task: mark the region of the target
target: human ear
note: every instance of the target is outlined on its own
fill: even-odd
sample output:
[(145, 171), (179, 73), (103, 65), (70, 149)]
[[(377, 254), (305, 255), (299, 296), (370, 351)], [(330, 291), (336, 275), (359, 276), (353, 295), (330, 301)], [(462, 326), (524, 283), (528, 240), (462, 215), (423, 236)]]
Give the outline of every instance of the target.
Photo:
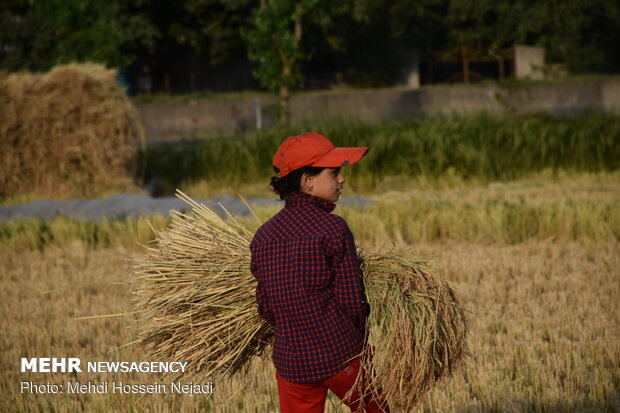
[(313, 190), (313, 186), (312, 181), (313, 181), (312, 177), (305, 173), (301, 175), (300, 184), (301, 189), (303, 189), (305, 193), (306, 192), (310, 192)]

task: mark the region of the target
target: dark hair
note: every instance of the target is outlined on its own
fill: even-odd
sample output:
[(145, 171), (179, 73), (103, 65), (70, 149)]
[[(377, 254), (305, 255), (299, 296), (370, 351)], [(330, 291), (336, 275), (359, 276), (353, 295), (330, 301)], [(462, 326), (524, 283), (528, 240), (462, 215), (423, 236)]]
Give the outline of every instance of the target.
[[(270, 185), (272, 189), (280, 198), (280, 200), (285, 200), (289, 194), (300, 189), (301, 182), (301, 178), (304, 173), (310, 176), (315, 176), (321, 173), (326, 168), (322, 167), (318, 167), (304, 166), (293, 171), (281, 178), (275, 176), (271, 178)], [(279, 169), (274, 166), (274, 171), (279, 174)]]

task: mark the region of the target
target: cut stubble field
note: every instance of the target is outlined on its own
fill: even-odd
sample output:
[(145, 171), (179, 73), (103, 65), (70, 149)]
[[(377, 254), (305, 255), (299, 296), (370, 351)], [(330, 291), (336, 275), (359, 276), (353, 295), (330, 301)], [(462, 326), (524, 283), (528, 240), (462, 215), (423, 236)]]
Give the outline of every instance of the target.
[[(401, 240), (389, 247), (425, 258), (441, 268), (443, 276), (454, 284), (467, 306), (470, 322), (467, 367), (424, 397), (419, 410), (428, 412), (529, 411), (551, 412), (562, 411), (620, 411), (620, 241), (591, 236), (532, 239), (514, 243), (485, 238), (475, 241), (456, 237), (409, 243)], [(19, 373), (20, 357), (78, 357), (85, 361), (139, 361), (148, 359), (139, 348), (123, 345), (132, 341), (131, 328), (131, 262), (127, 259), (141, 256), (141, 250), (118, 245), (105, 249), (94, 248), (77, 239), (38, 248), (16, 249), (9, 244), (1, 245), (0, 259), (3, 269), (0, 283), (3, 332), (0, 336), (2, 377), (0, 386), (3, 396), (1, 410), (23, 411), (168, 411), (261, 412), (278, 411), (275, 372), (269, 359), (255, 361), (247, 373), (230, 378), (204, 378), (215, 382), (214, 392), (211, 396), (165, 395), (21, 394), (21, 381), (63, 383), (72, 380), (99, 382), (154, 383), (160, 378), (150, 374), (58, 373)], [(563, 202), (579, 193), (586, 193), (583, 186), (566, 191), (547, 191), (555, 202)], [(601, 202), (617, 203), (618, 185), (608, 183), (609, 193), (600, 192)], [(513, 189), (529, 203), (534, 193), (545, 195), (535, 188), (530, 191), (521, 186)], [(375, 237), (365, 237), (363, 230), (356, 240), (361, 245), (379, 246)], [(329, 398), (328, 411), (347, 411), (335, 399)], [(447, 199), (455, 196), (455, 189), (436, 194)], [(89, 318), (80, 317), (115, 314), (124, 315)], [(510, 188), (504, 188), (503, 194), (511, 198)], [(492, 196), (483, 190), (479, 199)]]

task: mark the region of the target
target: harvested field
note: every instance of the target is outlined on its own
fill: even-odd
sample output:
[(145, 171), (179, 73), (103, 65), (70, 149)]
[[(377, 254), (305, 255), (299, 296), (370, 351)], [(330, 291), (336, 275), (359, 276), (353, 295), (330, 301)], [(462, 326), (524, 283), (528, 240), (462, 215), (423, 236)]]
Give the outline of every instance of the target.
[[(620, 244), (530, 242), (511, 246), (443, 242), (417, 245), (414, 251), (430, 258), (444, 269), (444, 275), (455, 284), (471, 312), (471, 333), (467, 350), (473, 356), (465, 370), (423, 397), (424, 411), (578, 411), (612, 411), (620, 407), (620, 313), (618, 271), (620, 264)], [(1, 355), (3, 407), (18, 411), (53, 408), (57, 411), (126, 411), (131, 405), (140, 410), (163, 411), (195, 411), (208, 405), (215, 412), (275, 411), (277, 397), (273, 368), (269, 360), (255, 362), (247, 375), (216, 383), (211, 399), (196, 396), (164, 397), (160, 395), (127, 396), (113, 395), (31, 395), (19, 393), (19, 382), (25, 380), (61, 382), (74, 378), (67, 374), (20, 374), (17, 367), (20, 356), (68, 355), (86, 360), (143, 360), (141, 353), (132, 348), (116, 349), (130, 338), (124, 335), (127, 326), (123, 317), (115, 317), (75, 320), (81, 316), (124, 312), (128, 307), (129, 294), (127, 250), (92, 251), (78, 241), (72, 245), (50, 247), (45, 250), (2, 255), (2, 323), (6, 329), (1, 338)], [(77, 377), (81, 382), (122, 380), (133, 383), (150, 383), (158, 379), (150, 374), (106, 374), (82, 373)]]
[[(393, 236), (406, 220), (393, 220), (389, 232), (379, 225), (390, 217), (386, 205), (374, 211), (383, 217), (364, 215), (366, 231), (352, 225), (358, 244), (391, 249), (392, 244), (378, 238), (395, 239), (397, 251), (409, 250), (441, 268), (443, 277), (452, 283), (467, 307), (470, 331), (466, 351), (472, 356), (463, 370), (422, 397), (419, 412), (479, 412), (483, 411), (538, 412), (617, 412), (620, 408), (620, 244), (616, 238), (594, 236), (588, 231), (577, 231), (567, 236), (566, 229), (549, 227), (547, 236), (508, 240), (494, 237), (471, 238), (467, 230), (409, 242)], [(3, 372), (0, 388), (4, 396), (0, 410), (24, 411), (48, 410), (63, 411), (165, 411), (264, 412), (277, 411), (276, 384), (271, 360), (255, 360), (247, 374), (216, 382), (212, 396), (77, 394), (21, 394), (20, 381), (63, 383), (69, 380), (101, 382), (154, 383), (159, 377), (143, 373), (94, 373), (66, 374), (19, 373), (20, 357), (79, 357), (84, 361), (145, 361), (143, 351), (132, 346), (118, 348), (133, 339), (128, 333), (132, 317), (77, 318), (95, 315), (122, 314), (130, 309), (130, 258), (142, 257), (143, 251), (131, 245), (131, 238), (147, 235), (145, 225), (128, 222), (101, 225), (97, 230), (59, 220), (49, 225), (7, 229), (0, 244), (0, 283), (3, 333), (0, 337), (0, 366)], [(551, 181), (493, 184), (488, 187), (440, 189), (385, 196), (388, 203), (411, 197), (441, 203), (450, 215), (459, 216), (460, 202), (470, 203), (473, 210), (482, 210), (486, 206), (519, 200), (538, 219), (536, 206), (594, 201), (611, 209), (618, 204), (618, 181), (579, 175), (559, 184)], [(579, 228), (594, 227), (603, 234), (618, 230), (617, 221), (587, 209), (571, 216), (572, 224)], [(346, 411), (331, 398), (327, 411)], [(498, 231), (508, 233), (509, 223), (496, 222)], [(339, 208), (334, 212), (353, 217), (355, 211)], [(430, 215), (420, 215), (413, 219), (428, 223)], [(258, 211), (260, 218), (273, 211)]]

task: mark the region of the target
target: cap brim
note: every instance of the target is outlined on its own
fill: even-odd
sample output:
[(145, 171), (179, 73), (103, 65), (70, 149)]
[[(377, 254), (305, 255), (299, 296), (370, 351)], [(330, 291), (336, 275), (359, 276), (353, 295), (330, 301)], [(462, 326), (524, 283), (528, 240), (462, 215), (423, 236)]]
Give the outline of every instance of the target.
[(370, 148), (367, 147), (337, 147), (330, 151), (323, 157), (312, 164), (311, 166), (320, 167), (327, 167), (336, 168), (354, 164), (359, 161), (362, 157), (366, 155)]

